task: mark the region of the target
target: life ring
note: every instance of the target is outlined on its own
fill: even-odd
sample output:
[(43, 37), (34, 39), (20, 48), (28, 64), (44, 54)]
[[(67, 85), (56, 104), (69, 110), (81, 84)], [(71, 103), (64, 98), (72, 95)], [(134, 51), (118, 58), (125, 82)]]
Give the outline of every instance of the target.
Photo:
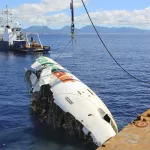
[(137, 127), (144, 127), (148, 126), (148, 123), (145, 121), (139, 120), (141, 121), (136, 121), (135, 124)]

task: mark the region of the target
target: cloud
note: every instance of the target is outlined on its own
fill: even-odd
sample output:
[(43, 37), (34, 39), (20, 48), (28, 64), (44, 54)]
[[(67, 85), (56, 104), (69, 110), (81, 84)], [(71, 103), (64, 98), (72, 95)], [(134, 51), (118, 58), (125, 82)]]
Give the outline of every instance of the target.
[(66, 25), (70, 24), (70, 17), (63, 13), (59, 13), (61, 14), (57, 14), (52, 16), (47, 16), (39, 15), (38, 17), (36, 16), (29, 19), (28, 22), (30, 25), (46, 25), (50, 27), (56, 27), (54, 26), (61, 27), (62, 27)]
[[(90, 13), (90, 15), (95, 25), (103, 26), (114, 27), (121, 27), (119, 26), (130, 27), (147, 28), (149, 28), (150, 30), (150, 7), (149, 7), (142, 10), (134, 10), (130, 12), (131, 11), (123, 10), (119, 10), (105, 11), (103, 10), (99, 12), (94, 12)], [(86, 14), (76, 17), (77, 23), (81, 23), (82, 21), (82, 25), (86, 25), (89, 24), (89, 20)]]
[[(41, 0), (41, 2), (37, 4), (32, 3), (28, 3), (24, 4), (13, 10), (14, 13), (18, 13), (22, 12), (20, 13), (36, 14), (44, 14), (52, 12), (62, 11), (62, 10), (70, 8), (70, 2), (72, 1), (68, 0)], [(74, 5), (75, 9), (77, 7), (81, 7), (82, 5), (81, 0), (74, 0)], [(83, 0), (86, 2), (87, 2), (87, 0)]]
[[(24, 4), (12, 10), (15, 17), (16, 15), (20, 21), (27, 26), (32, 25), (46, 25), (53, 28), (54, 27), (62, 27), (66, 25), (70, 25), (70, 16), (63, 12), (63, 10), (68, 9), (69, 9), (70, 5), (69, 6), (70, 0), (55, 0), (55, 3), (54, 0), (42, 0), (40, 3), (36, 4)], [(132, 27), (145, 28), (150, 29), (150, 7), (149, 7), (142, 10), (135, 10), (131, 11), (123, 10), (108, 10), (100, 9), (95, 11), (97, 12), (90, 12), (90, 15), (95, 25), (111, 27), (119, 27), (123, 26), (128, 27)], [(84, 13), (79, 16), (76, 16), (75, 19), (76, 26), (80, 27), (91, 24), (90, 23), (89, 18), (88, 19), (87, 14)], [(81, 0), (74, 0), (75, 7), (81, 7), (82, 5)], [(55, 15), (49, 15), (48, 17), (48, 13), (52, 13)], [(89, 0), (85, 0), (86, 3)]]
[[(12, 13), (14, 17), (15, 18), (19, 19), (22, 23), (27, 25), (28, 22), (28, 25), (46, 25), (51, 26), (49, 25), (56, 26), (62, 26), (66, 25), (70, 23), (70, 16), (68, 16), (65, 14), (61, 12), (66, 9), (70, 9), (70, 0), (41, 0), (41, 2), (36, 4), (32, 3), (27, 3), (23, 4), (18, 7), (14, 9), (12, 9)], [(82, 4), (81, 0), (74, 0), (74, 7), (77, 8), (82, 6)], [(47, 13), (54, 13), (56, 14), (52, 16), (48, 16)], [(88, 0), (84, 0), (84, 2), (88, 2)]]

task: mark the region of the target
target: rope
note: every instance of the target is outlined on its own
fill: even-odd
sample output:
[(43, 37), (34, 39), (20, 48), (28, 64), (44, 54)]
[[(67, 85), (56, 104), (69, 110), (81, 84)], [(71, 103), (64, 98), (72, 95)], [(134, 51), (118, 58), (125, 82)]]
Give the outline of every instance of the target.
[(58, 57), (57, 57), (53, 60), (57, 61), (58, 59), (62, 54), (63, 52), (64, 54), (64, 52), (68, 46), (72, 41), (72, 38), (68, 43), (62, 50), (60, 54), (59, 53)]
[(131, 74), (121, 66), (118, 62), (113, 56), (110, 52), (107, 47), (103, 41), (96, 28), (91, 18), (87, 9), (83, 0), (81, 0), (85, 9), (86, 12), (88, 16), (95, 31), (100, 40), (105, 48), (105, 49), (111, 57), (120, 68), (127, 74), (131, 77), (138, 81), (146, 84), (150, 84), (150, 82), (142, 81), (144, 80), (139, 79)]
[[(73, 54), (72, 57), (73, 63), (76, 67), (74, 56), (74, 46), (72, 42), (72, 50)], [(75, 72), (74, 69), (75, 71), (75, 67), (71, 67), (73, 68), (73, 72)]]

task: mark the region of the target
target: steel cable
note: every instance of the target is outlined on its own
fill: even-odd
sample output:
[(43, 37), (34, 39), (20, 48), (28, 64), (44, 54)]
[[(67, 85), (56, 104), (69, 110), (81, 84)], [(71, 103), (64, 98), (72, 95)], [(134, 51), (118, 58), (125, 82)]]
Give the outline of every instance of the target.
[(58, 59), (62, 54), (63, 52), (64, 54), (64, 52), (69, 45), (72, 41), (72, 38), (68, 43), (62, 50), (61, 53), (53, 60), (57, 61)]
[(98, 32), (90, 16), (85, 4), (83, 0), (81, 0), (85, 9), (86, 12), (88, 16), (95, 31), (100, 40), (108, 53), (118, 66), (127, 74), (131, 77), (138, 81), (146, 84), (150, 84), (150, 82), (142, 81), (144, 80), (139, 79), (131, 74), (121, 66), (111, 53), (108, 49), (101, 37)]

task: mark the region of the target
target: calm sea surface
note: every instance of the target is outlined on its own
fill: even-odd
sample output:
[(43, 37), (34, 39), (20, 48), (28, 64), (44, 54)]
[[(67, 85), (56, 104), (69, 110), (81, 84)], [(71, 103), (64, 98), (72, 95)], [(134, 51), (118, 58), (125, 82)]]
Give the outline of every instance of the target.
[[(42, 35), (41, 39), (44, 44), (48, 45), (50, 44), (52, 49), (50, 54), (45, 54), (44, 55), (53, 59), (57, 58), (57, 62), (69, 70), (92, 89), (104, 102), (108, 107), (112, 113), (118, 125), (119, 131), (126, 125), (134, 119), (137, 115), (150, 108), (150, 85), (138, 82), (130, 77), (119, 68), (106, 52), (96, 35), (90, 34), (92, 35), (77, 35), (75, 44), (68, 47), (62, 55), (60, 55), (61, 51), (71, 38), (67, 35)], [(30, 116), (30, 98), (29, 91), (24, 80), (24, 68), (30, 68), (30, 65), (34, 62), (36, 58), (43, 54), (19, 54), (10, 52), (8, 53), (0, 52), (0, 150), (68, 150), (83, 150), (83, 143), (75, 139), (71, 139), (64, 134), (59, 134), (59, 131), (54, 131), (48, 128), (47, 126), (40, 123)], [(104, 34), (102, 37), (106, 45), (113, 55), (122, 66), (133, 75), (140, 79), (150, 83), (150, 35), (146, 34)]]

